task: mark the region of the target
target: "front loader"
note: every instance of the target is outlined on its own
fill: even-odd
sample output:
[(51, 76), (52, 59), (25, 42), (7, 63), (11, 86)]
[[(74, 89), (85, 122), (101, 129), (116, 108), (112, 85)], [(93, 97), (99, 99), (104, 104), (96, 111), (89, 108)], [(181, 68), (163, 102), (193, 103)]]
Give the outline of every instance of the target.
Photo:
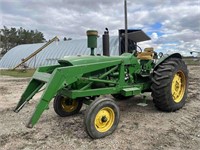
[(34, 74), (14, 111), (19, 112), (28, 101), (43, 87), (46, 87), (36, 107), (34, 112), (27, 125), (27, 127), (32, 128), (38, 121), (44, 110), (48, 109), (50, 101), (54, 98), (53, 106), (55, 111), (59, 116), (64, 117), (70, 116), (78, 113), (80, 110), (83, 104), (89, 105), (86, 111), (84, 121), (85, 127), (87, 132), (90, 137), (95, 139), (104, 137), (112, 133), (116, 129), (119, 122), (120, 114), (119, 108), (113, 99), (100, 96), (111, 94), (114, 98), (123, 100), (135, 95), (139, 95), (145, 92), (151, 92), (156, 107), (160, 110), (170, 112), (175, 111), (183, 107), (187, 96), (188, 78), (188, 74), (187, 67), (183, 61), (180, 54), (176, 53), (159, 58), (156, 52), (151, 48), (147, 48), (142, 51), (138, 51), (135, 49), (129, 53), (124, 53), (119, 56), (105, 56), (95, 55), (94, 50), (97, 46), (97, 42), (98, 32), (94, 30), (87, 31), (88, 41), (88, 47), (91, 48), (91, 55), (89, 56), (64, 57), (63, 59), (58, 60), (58, 65), (39, 67)]

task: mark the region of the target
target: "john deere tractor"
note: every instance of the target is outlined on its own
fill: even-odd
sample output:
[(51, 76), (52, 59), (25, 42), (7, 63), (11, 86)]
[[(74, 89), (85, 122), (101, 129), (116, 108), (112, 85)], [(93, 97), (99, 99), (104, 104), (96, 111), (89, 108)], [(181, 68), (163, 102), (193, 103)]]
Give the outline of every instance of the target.
[[(151, 48), (146, 48), (142, 50), (138, 47), (137, 42), (142, 41), (149, 38), (142, 31), (136, 30), (132, 33), (128, 31), (128, 53), (124, 53), (124, 30), (120, 30), (120, 56), (113, 56), (95, 55), (95, 49), (97, 46), (97, 42), (98, 32), (94, 30), (87, 31), (88, 41), (88, 47), (91, 48), (91, 55), (87, 56), (66, 56), (62, 59), (58, 60), (58, 65), (47, 66), (39, 67), (34, 74), (21, 98), (18, 103), (14, 111), (19, 112), (28, 101), (43, 87), (45, 88), (32, 116), (28, 122), (27, 127), (32, 128), (38, 121), (44, 111), (49, 108), (49, 103), (53, 98), (53, 107), (57, 115), (64, 117), (70, 116), (79, 113), (83, 104), (89, 105), (88, 106), (85, 112), (84, 124), (86, 131), (90, 137), (95, 139), (104, 137), (112, 133), (117, 128), (120, 118), (120, 111), (118, 106), (115, 101), (115, 98), (123, 100), (146, 92), (151, 92), (155, 106), (160, 110), (168, 112), (173, 112), (183, 107), (186, 101), (188, 84), (188, 72), (187, 67), (182, 59), (182, 56), (178, 53), (167, 55), (163, 55), (158, 54)], [(104, 40), (109, 32), (105, 32)], [(112, 94), (113, 98), (108, 98), (112, 96), (104, 96)]]

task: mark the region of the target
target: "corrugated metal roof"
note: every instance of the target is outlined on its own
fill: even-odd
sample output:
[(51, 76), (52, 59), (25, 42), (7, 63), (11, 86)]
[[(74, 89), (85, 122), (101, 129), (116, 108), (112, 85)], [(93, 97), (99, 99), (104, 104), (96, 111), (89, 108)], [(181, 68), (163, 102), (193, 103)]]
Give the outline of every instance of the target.
[[(27, 65), (32, 68), (38, 67), (40, 66), (57, 64), (57, 60), (64, 57), (65, 56), (88, 55), (90, 54), (90, 50), (87, 46), (87, 39), (80, 39), (76, 40), (64, 41), (54, 42), (48, 46), (35, 56), (28, 61), (27, 60)], [(26, 58), (27, 57), (43, 45), (44, 45), (44, 43), (41, 43), (37, 44), (26, 44), (17, 46), (8, 51), (2, 58), (0, 61), (0, 68), (13, 68), (18, 64), (20, 63), (22, 58)], [(110, 55), (119, 55), (118, 46), (118, 38), (117, 36), (115, 37), (110, 37)], [(102, 38), (98, 38), (98, 45), (96, 50), (95, 50), (97, 54), (102, 54)]]

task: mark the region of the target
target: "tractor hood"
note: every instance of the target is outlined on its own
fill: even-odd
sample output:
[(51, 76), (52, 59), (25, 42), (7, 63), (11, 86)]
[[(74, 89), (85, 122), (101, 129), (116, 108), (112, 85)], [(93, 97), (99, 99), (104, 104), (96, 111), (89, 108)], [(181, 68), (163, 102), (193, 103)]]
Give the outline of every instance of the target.
[(113, 57), (107, 56), (66, 56), (62, 59), (58, 60), (58, 63), (62, 65), (70, 66), (79, 65), (94, 63), (100, 62), (104, 62), (108, 61), (107, 62), (115, 60), (121, 60), (126, 63), (129, 63), (132, 57), (135, 57), (131, 54), (129, 53), (124, 53), (123, 55), (119, 56), (111, 56)]

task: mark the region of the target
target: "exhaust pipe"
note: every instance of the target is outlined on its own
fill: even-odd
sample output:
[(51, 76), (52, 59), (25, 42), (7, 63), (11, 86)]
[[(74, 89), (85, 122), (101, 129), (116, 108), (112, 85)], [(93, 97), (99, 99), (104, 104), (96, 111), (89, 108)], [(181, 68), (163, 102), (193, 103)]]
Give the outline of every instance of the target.
[(103, 55), (106, 56), (110, 56), (110, 54), (109, 50), (110, 52), (109, 47), (110, 49), (109, 42), (109, 33), (108, 28), (105, 28), (106, 32), (105, 30), (104, 33), (102, 37), (103, 53)]

